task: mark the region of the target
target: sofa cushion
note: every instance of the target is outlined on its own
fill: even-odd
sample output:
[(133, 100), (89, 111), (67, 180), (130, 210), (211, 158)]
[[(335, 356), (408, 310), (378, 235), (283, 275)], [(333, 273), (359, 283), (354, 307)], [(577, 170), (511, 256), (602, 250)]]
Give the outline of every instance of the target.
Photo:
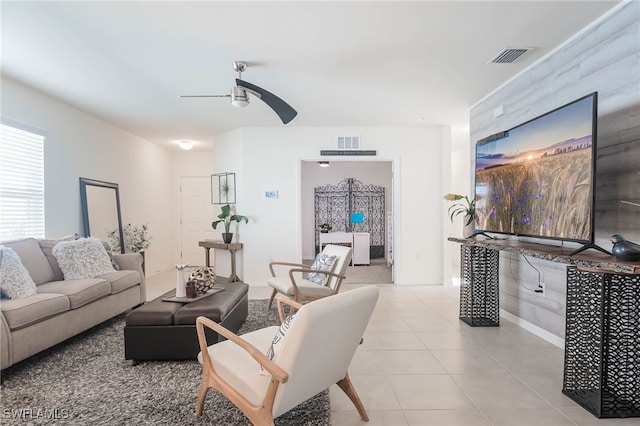
[(36, 286), (25, 267), (23, 266), (19, 257), (11, 248), (0, 246), (0, 287), (2, 294), (11, 299), (16, 299), (29, 296), (36, 293)]
[(42, 239), (38, 240), (39, 245), (51, 267), (54, 274), (54, 278), (50, 281), (60, 281), (64, 279), (64, 276), (59, 266), (55, 257), (52, 252), (53, 247), (60, 241), (71, 241), (77, 239), (73, 236), (70, 236), (60, 239), (53, 240), (49, 239)]
[(0, 308), (9, 326), (10, 330), (16, 330), (36, 323), (69, 310), (70, 308), (69, 297), (59, 294), (43, 294), (39, 293), (25, 298), (10, 300), (2, 300), (0, 304)]
[(37, 240), (32, 238), (26, 239), (3, 243), (4, 246), (12, 248), (17, 253), (26, 269), (36, 285), (51, 281), (55, 279), (53, 271)]
[(125, 270), (120, 270), (101, 275), (102, 276), (97, 277), (106, 280), (110, 282), (110, 290), (111, 294), (115, 294), (137, 285), (141, 283), (140, 275), (137, 271)]
[(83, 238), (73, 241), (61, 241), (54, 246), (52, 251), (63, 273), (65, 280), (93, 278), (114, 271), (107, 253), (100, 239), (89, 237), (91, 238)]
[(52, 293), (66, 295), (69, 299), (70, 309), (75, 309), (94, 301), (109, 295), (111, 292), (111, 287), (108, 281), (97, 278), (92, 279), (55, 281), (38, 286), (38, 293)]

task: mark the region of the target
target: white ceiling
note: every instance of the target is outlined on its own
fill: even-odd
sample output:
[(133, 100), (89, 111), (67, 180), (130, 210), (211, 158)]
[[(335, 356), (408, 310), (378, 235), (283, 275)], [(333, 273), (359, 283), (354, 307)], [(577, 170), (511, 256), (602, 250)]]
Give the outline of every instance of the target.
[[(231, 65), (233, 60), (243, 60), (251, 64), (242, 79), (271, 91), (292, 105), (299, 114), (288, 126), (381, 126), (468, 125), (468, 111), (470, 106), (612, 8), (619, 1), (510, 1), (400, 1), (284, 2), (280, 1), (170, 2), (13, 2), (1, 1), (2, 73), (152, 142), (174, 150), (181, 139), (195, 140), (197, 149), (209, 149), (214, 135), (239, 127), (284, 126), (267, 105), (254, 97), (248, 108), (235, 109), (226, 98), (182, 99), (181, 94), (228, 94), (237, 76)], [(535, 47), (514, 64), (486, 64), (504, 47)]]

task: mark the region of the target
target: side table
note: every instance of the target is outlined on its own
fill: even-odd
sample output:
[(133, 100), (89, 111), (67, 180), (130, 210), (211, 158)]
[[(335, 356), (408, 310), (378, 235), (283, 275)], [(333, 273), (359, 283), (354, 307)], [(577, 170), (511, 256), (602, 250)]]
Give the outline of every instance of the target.
[(222, 241), (207, 240), (199, 242), (199, 246), (205, 248), (205, 264), (208, 268), (210, 265), (210, 250), (211, 248), (215, 249), (228, 250), (231, 256), (231, 273), (229, 277), (229, 282), (241, 281), (236, 272), (236, 252), (243, 247), (243, 243), (231, 243), (227, 244)]

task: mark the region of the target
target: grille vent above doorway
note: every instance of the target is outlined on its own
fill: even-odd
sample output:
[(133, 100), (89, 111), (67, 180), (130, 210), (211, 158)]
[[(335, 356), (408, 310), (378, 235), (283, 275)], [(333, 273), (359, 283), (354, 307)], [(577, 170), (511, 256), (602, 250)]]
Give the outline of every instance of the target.
[(492, 59), (488, 63), (513, 63), (524, 54), (533, 48), (505, 48)]
[(352, 136), (337, 136), (337, 148), (340, 150), (356, 150), (360, 149), (360, 136), (350, 135)]

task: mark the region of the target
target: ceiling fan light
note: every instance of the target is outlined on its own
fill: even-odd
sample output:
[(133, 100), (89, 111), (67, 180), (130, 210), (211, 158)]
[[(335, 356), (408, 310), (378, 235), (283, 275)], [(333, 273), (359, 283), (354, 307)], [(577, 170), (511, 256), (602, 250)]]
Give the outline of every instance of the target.
[(241, 108), (248, 106), (249, 102), (248, 94), (244, 89), (237, 87), (233, 87), (231, 94), (231, 103), (234, 107)]

